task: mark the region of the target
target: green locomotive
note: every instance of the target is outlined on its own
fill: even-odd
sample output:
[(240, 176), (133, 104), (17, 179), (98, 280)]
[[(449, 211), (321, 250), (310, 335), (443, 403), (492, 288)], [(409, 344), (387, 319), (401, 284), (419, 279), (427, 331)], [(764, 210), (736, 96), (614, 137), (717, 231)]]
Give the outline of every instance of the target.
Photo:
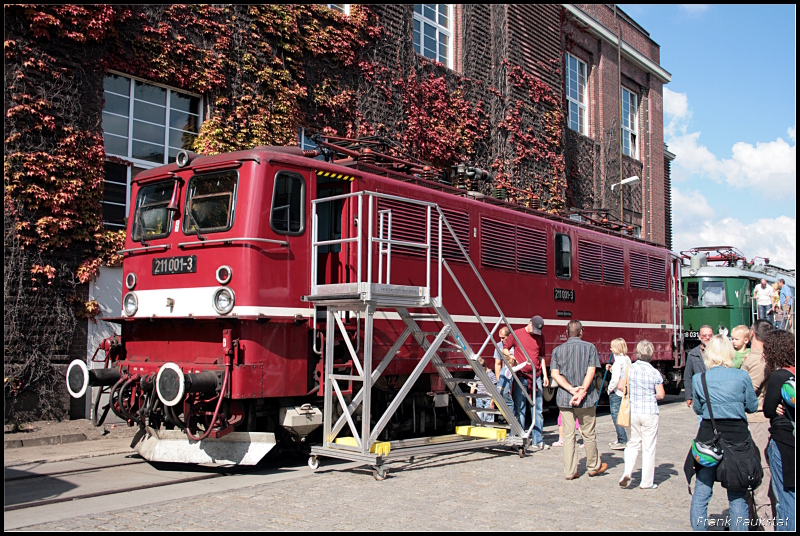
[(683, 301), (682, 316), (684, 335), (684, 351), (688, 352), (699, 344), (699, 331), (701, 326), (710, 325), (714, 332), (729, 336), (731, 329), (738, 325), (751, 325), (757, 317), (757, 309), (753, 294), (754, 289), (764, 278), (770, 286), (782, 278), (790, 288), (793, 296), (790, 311), (781, 322), (781, 327), (794, 330), (794, 301), (796, 272), (769, 264), (769, 259), (763, 259), (763, 263), (748, 262), (743, 254), (730, 246), (694, 248), (680, 253), (685, 262), (681, 268)]

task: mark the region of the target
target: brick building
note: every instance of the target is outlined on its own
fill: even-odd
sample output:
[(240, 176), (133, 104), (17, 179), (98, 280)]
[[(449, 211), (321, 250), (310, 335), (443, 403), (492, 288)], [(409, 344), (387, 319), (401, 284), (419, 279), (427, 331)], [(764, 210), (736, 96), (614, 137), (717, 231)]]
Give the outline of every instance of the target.
[[(660, 49), (644, 29), (622, 11), (606, 5), (565, 5), (566, 19), (563, 35), (566, 61), (576, 66), (578, 73), (586, 72), (586, 97), (583, 103), (567, 94), (568, 106), (585, 110), (585, 116), (567, 129), (567, 138), (577, 138), (578, 151), (594, 153), (593, 180), (593, 208), (609, 208), (619, 216), (619, 193), (613, 195), (610, 185), (620, 182), (619, 156), (622, 152), (622, 177), (639, 176), (640, 182), (623, 188), (625, 222), (634, 226), (643, 238), (666, 245), (671, 243), (671, 229), (668, 211), (670, 191), (665, 170), (663, 138), (663, 84), (670, 82), (670, 74), (660, 66)], [(618, 38), (621, 34), (621, 50), (618, 50)], [(571, 68), (568, 64), (566, 74), (569, 79)], [(620, 114), (620, 92), (622, 100), (622, 114)], [(619, 138), (620, 132), (622, 136), (621, 152)]]

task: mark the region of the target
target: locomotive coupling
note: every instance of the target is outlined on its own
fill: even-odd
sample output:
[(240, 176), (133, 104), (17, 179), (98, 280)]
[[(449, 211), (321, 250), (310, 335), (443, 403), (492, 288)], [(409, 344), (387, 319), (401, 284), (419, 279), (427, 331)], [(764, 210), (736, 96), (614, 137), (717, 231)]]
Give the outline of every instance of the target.
[(159, 398), (166, 406), (174, 406), (182, 402), (185, 394), (190, 393), (214, 393), (221, 389), (221, 374), (209, 371), (197, 373), (184, 373), (176, 363), (166, 363), (159, 370), (156, 380), (156, 391)]
[(67, 370), (66, 377), (67, 389), (71, 396), (75, 398), (80, 398), (86, 393), (89, 387), (98, 386), (111, 386), (118, 382), (121, 377), (119, 370), (115, 368), (89, 369), (85, 363), (81, 360), (76, 359), (71, 362)]

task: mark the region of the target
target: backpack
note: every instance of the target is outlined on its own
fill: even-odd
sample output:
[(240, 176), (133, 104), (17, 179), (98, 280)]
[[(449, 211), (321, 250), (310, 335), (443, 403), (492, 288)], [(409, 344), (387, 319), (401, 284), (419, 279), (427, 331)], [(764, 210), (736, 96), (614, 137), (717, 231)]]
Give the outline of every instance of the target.
[[(782, 384), (781, 391), (782, 400), (786, 410), (785, 415), (791, 422), (793, 426), (793, 435), (795, 435), (796, 429), (796, 423), (793, 414), (795, 407), (795, 384), (794, 367), (787, 369), (794, 374)], [(790, 415), (790, 409), (792, 410)]]

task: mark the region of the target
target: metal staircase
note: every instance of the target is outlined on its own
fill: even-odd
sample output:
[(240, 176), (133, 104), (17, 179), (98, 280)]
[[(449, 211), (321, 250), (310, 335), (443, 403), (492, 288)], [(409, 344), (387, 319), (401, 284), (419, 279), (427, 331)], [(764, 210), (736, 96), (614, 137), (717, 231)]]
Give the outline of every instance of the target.
[[(335, 284), (317, 284), (316, 262), (312, 262), (311, 294), (304, 298), (318, 307), (326, 307), (327, 326), (324, 371), (324, 436), (322, 445), (312, 447), (309, 464), (313, 469), (319, 465), (318, 455), (363, 462), (373, 466), (375, 478), (381, 480), (386, 477), (385, 463), (398, 458), (503, 445), (517, 448), (522, 456), (529, 443), (532, 426), (524, 430), (477, 359), (488, 347), (490, 357), (495, 353), (494, 333), (504, 323), (516, 340), (514, 331), (454, 232), (443, 212), (436, 204), (373, 192), (363, 191), (313, 201), (312, 259), (316, 259), (318, 248), (339, 244), (356, 244), (355, 282)], [(472, 426), (460, 427), (451, 435), (387, 442), (378, 440), (380, 435), (425, 369), (432, 366), (441, 377), (451, 393), (472, 422)], [(372, 388), (410, 336), (425, 352), (412, 373), (380, 417), (372, 424)], [(490, 331), (442, 254), (442, 234), (449, 232), (484, 291), (492, 301), (499, 317)], [(442, 303), (443, 268), (453, 281), (487, 336), (480, 349), (475, 353)], [(392, 210), (376, 210), (379, 198), (425, 207), (425, 242), (400, 241), (392, 238)], [(357, 214), (355, 236), (326, 240), (318, 240), (317, 206), (342, 199), (346, 203), (358, 203), (352, 210)], [(391, 284), (392, 246), (425, 250), (425, 285), (415, 286)], [(378, 311), (392, 319), (396, 318), (406, 326), (377, 366), (373, 368), (373, 334), (374, 316)], [(364, 321), (363, 357), (359, 358), (346, 331), (342, 316), (349, 313)], [(339, 374), (334, 363), (334, 341), (344, 342), (355, 369), (351, 374)], [(438, 256), (432, 260), (431, 228), (434, 211), (438, 220)], [(340, 382), (355, 382), (362, 386), (349, 401), (343, 396)], [(461, 387), (474, 381), (475, 376), (484, 384), (487, 394), (470, 393)], [(502, 415), (507, 424), (487, 422), (478, 413)], [(437, 296), (431, 296), (431, 266), (437, 266)], [(474, 399), (491, 398), (495, 409), (475, 407)], [(423, 331), (418, 322), (435, 323), (436, 331)], [(373, 281), (373, 258), (378, 255), (377, 281)], [(529, 364), (534, 365), (518, 339), (517, 346)], [(475, 373), (467, 378), (453, 377), (456, 371)], [(520, 378), (512, 371), (516, 388), (522, 388)], [(377, 236), (373, 231), (373, 217), (378, 214)], [(536, 385), (532, 397), (525, 392), (530, 404), (534, 405)], [(339, 436), (347, 425), (351, 436)], [(362, 417), (360, 427), (355, 424), (359, 413)], [(512, 365), (500, 354), (507, 367), (512, 370)], [(452, 356), (464, 358), (453, 361)]]

